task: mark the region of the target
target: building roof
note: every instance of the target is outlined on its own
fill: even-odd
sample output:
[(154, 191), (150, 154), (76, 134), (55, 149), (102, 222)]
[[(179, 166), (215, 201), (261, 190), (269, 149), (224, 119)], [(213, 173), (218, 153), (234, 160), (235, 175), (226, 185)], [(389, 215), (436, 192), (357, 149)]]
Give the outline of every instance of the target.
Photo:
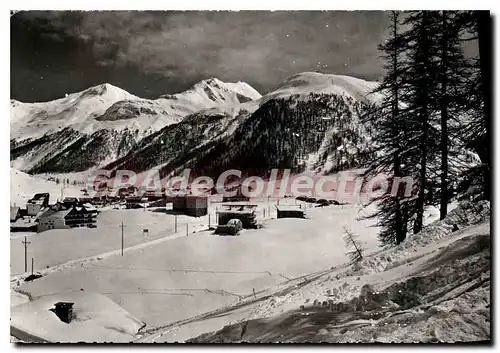
[(28, 200), (28, 203), (32, 204), (41, 205), (43, 204), (44, 200), (42, 199), (35, 199), (37, 200), (31, 199), (33, 200)]
[(299, 206), (301, 205), (277, 205), (276, 208), (280, 211), (305, 211), (304, 209)]
[(226, 210), (237, 210), (237, 209), (241, 210), (246, 209), (250, 210), (254, 210), (259, 205), (251, 204), (223, 204), (222, 207), (226, 208)]
[(32, 199), (32, 200), (36, 200), (41, 199), (49, 198), (50, 194), (48, 193), (39, 193), (35, 194), (33, 198)]
[(36, 193), (29, 201), (28, 199), (28, 203), (34, 203), (39, 204), (45, 202), (43, 201), (48, 201), (50, 194), (48, 193)]
[(239, 214), (244, 214), (249, 215), (254, 214), (255, 211), (253, 210), (240, 210), (234, 209), (236, 210), (228, 210), (218, 211), (218, 214), (221, 215)]
[(59, 210), (49, 209), (37, 218), (41, 220), (46, 219), (58, 219), (65, 218), (67, 214), (68, 214), (73, 210), (70, 208), (66, 209)]
[(256, 208), (257, 208), (257, 205), (247, 205), (243, 204), (245, 205), (223, 205), (224, 208), (220, 211), (217, 212), (220, 214), (224, 214), (222, 215), (231, 214), (245, 214), (249, 215), (254, 213)]
[(88, 203), (84, 203), (86, 204), (83, 204), (83, 207), (88, 211), (97, 211), (97, 207), (96, 209), (92, 204)]
[(206, 195), (185, 195), (185, 198), (188, 199), (188, 198), (193, 199), (208, 199), (208, 196)]

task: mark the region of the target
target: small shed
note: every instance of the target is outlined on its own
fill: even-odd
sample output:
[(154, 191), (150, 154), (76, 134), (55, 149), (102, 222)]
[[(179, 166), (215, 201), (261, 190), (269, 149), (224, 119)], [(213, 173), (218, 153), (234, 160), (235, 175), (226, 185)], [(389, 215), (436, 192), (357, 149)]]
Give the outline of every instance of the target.
[(305, 211), (306, 210), (302, 209), (301, 205), (279, 205), (281, 206), (276, 206), (277, 210), (277, 218), (305, 218)]
[(192, 216), (197, 217), (203, 216), (208, 214), (208, 198), (205, 196), (201, 196), (187, 195), (186, 198), (186, 212), (187, 214)]
[(242, 222), (242, 227), (246, 229), (253, 229), (257, 227), (256, 216), (255, 212), (257, 205), (224, 205), (222, 210), (217, 212), (218, 225), (226, 225), (230, 220), (237, 219)]
[(173, 210), (184, 213), (191, 216), (198, 217), (203, 216), (208, 214), (208, 197), (206, 196), (184, 195), (186, 196), (179, 196), (172, 199), (173, 206)]

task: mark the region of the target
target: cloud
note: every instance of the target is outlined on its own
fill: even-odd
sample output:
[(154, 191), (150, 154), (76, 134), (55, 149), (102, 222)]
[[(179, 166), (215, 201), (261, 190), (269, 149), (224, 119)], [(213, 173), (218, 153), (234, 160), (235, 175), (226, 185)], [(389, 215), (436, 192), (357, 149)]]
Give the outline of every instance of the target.
[(92, 39), (94, 52), (97, 58), (107, 63), (113, 59), (117, 65), (133, 64), (148, 72), (172, 75), (188, 81), (190, 76), (216, 76), (224, 78), (252, 76), (256, 80), (261, 80), (265, 84), (276, 84), (275, 77), (294, 73), (299, 70), (314, 69), (318, 60), (328, 65), (330, 71), (342, 71), (348, 56), (352, 58), (350, 70), (356, 72), (356, 66), (364, 67), (361, 74), (371, 76), (377, 75), (380, 71), (377, 59), (376, 45), (385, 32), (385, 15), (380, 12), (251, 12), (50, 12), (44, 14), (52, 26), (64, 29), (65, 33), (86, 41)]
[[(384, 12), (350, 11), (243, 11), (239, 12), (215, 11), (211, 12), (93, 11), (27, 11), (11, 16), (11, 36), (24, 31), (27, 35), (19, 35), (12, 40), (12, 61), (15, 68), (12, 75), (15, 81), (38, 75), (41, 63), (48, 63), (52, 69), (44, 69), (43, 75), (48, 83), (52, 73), (61, 90), (72, 91), (110, 80), (136, 94), (158, 95), (166, 93), (173, 93), (186, 88), (203, 78), (216, 77), (228, 81), (244, 80), (264, 93), (276, 87), (281, 81), (299, 72), (321, 69), (324, 73), (347, 74), (371, 80), (377, 79), (382, 73), (376, 45), (384, 40), (387, 32), (387, 16)], [(49, 94), (45, 88), (46, 82), (29, 81), (39, 93), (28, 92), (23, 87), (26, 82), (13, 83), (14, 94), (28, 100), (56, 98), (61, 94), (53, 84)], [(36, 41), (31, 40), (35, 31), (41, 37)], [(33, 56), (34, 46), (38, 52)]]

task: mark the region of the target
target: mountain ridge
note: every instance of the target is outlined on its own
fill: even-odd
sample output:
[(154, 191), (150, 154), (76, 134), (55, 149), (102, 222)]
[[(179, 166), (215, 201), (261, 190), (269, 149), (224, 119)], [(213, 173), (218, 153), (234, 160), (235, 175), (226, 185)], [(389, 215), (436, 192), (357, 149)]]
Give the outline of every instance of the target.
[[(170, 174), (183, 166), (206, 171), (206, 164), (213, 162), (223, 168), (226, 163), (236, 163), (235, 159), (253, 156), (252, 147), (257, 147), (274, 157), (266, 157), (263, 168), (286, 165), (290, 167), (307, 168), (321, 173), (346, 163), (336, 160), (339, 154), (332, 150), (343, 146), (340, 141), (345, 132), (355, 140), (365, 141), (364, 133), (359, 130), (360, 123), (356, 118), (360, 105), (373, 101), (377, 97), (368, 97), (377, 83), (346, 76), (306, 72), (292, 76), (283, 82), (274, 90), (263, 96), (245, 82), (227, 83), (215, 78), (202, 80), (183, 92), (172, 95), (164, 95), (155, 100), (146, 100), (141, 98), (123, 99), (108, 105), (104, 112), (94, 113), (81, 124), (68, 125), (64, 128), (21, 143), (14, 138), (11, 144), (11, 166), (34, 173), (81, 171), (97, 167), (104, 167), (108, 169), (124, 168), (140, 172), (157, 167)], [(102, 84), (88, 89), (75, 95), (86, 98), (94, 99), (110, 92), (127, 92), (108, 84)], [(313, 128), (322, 130), (314, 138), (305, 133), (304, 145), (288, 142), (296, 138), (289, 131)], [(271, 143), (253, 134), (255, 125), (262, 136), (267, 136)], [(287, 155), (287, 162), (277, 160), (277, 154)], [(177, 116), (169, 115), (169, 109), (176, 109)], [(254, 168), (260, 159), (254, 159), (250, 166)], [(280, 149), (285, 146), (294, 147), (287, 152)], [(162, 119), (168, 115), (171, 120), (166, 123)], [(56, 101), (65, 103), (67, 97)], [(14, 121), (19, 117), (13, 112)], [(216, 154), (225, 152), (226, 157)], [(241, 141), (246, 141), (247, 146), (243, 146)], [(69, 99), (75, 100), (74, 93)]]

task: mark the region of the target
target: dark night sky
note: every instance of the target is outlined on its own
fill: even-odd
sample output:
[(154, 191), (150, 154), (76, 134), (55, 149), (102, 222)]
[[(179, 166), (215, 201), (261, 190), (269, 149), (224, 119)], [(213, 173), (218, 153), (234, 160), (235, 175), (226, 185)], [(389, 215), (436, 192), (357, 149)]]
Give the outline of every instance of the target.
[(387, 16), (382, 12), (309, 11), (295, 12), (268, 12), (264, 11), (242, 12), (53, 12), (20, 12), (11, 17), (11, 98), (27, 102), (52, 100), (103, 82), (109, 82), (141, 97), (155, 98), (162, 94), (179, 92), (204, 78), (217, 77), (224, 81), (245, 81), (264, 94), (278, 85), (284, 79), (298, 72), (320, 70), (325, 73), (346, 74), (370, 80), (377, 80), (382, 74), (376, 46), (386, 38)]

